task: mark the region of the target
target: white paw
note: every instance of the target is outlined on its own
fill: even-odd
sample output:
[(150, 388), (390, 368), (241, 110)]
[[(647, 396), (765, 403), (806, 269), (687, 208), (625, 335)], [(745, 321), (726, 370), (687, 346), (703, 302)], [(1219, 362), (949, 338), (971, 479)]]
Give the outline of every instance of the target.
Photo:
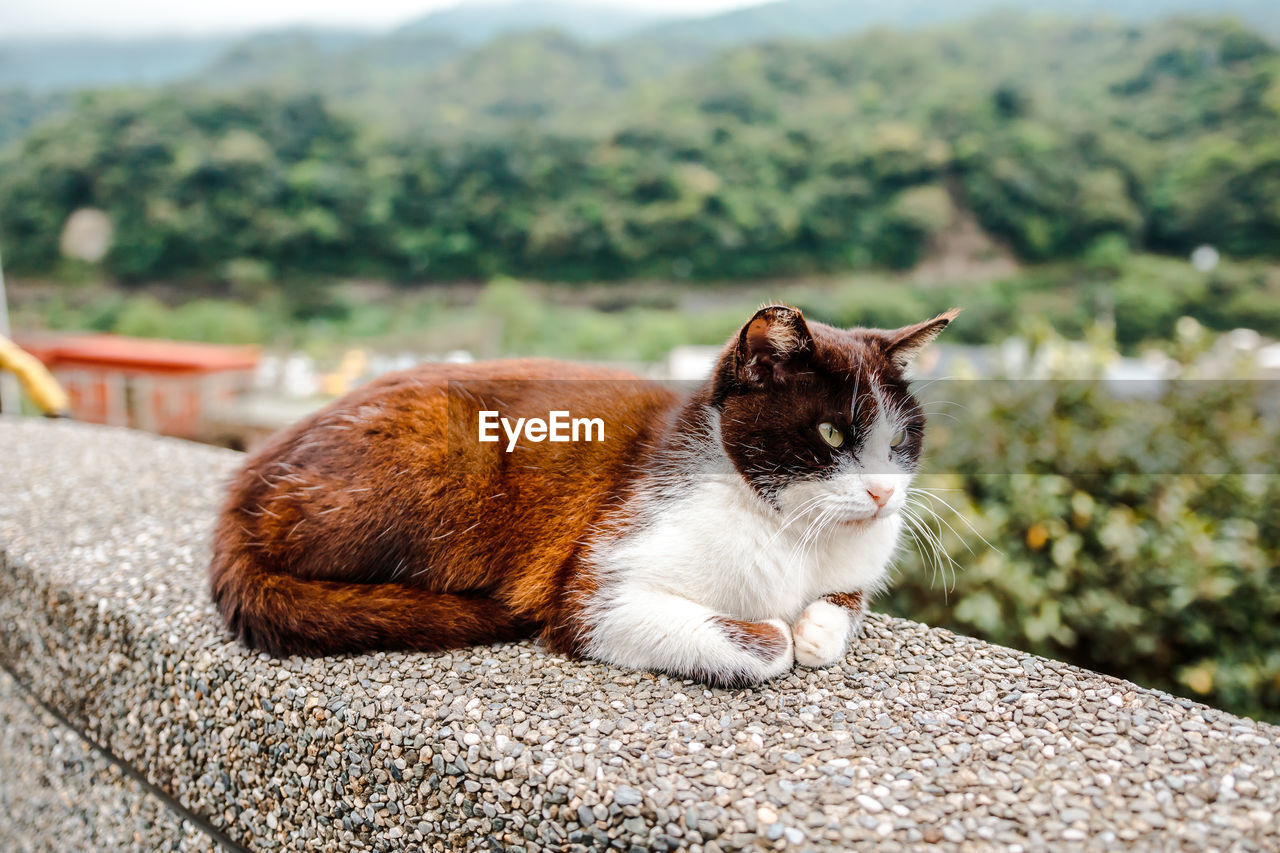
[(845, 653), (849, 636), (854, 628), (847, 610), (823, 600), (818, 600), (807, 607), (793, 628), (795, 660), (804, 666), (821, 667), (830, 665), (841, 659)]
[(763, 683), (786, 674), (792, 668), (795, 658), (792, 630), (784, 621), (769, 619), (753, 624), (770, 626), (776, 631), (759, 634), (753, 633), (749, 639), (739, 634), (735, 640), (738, 652), (735, 662), (728, 667), (728, 671), (710, 679), (730, 686), (745, 686)]

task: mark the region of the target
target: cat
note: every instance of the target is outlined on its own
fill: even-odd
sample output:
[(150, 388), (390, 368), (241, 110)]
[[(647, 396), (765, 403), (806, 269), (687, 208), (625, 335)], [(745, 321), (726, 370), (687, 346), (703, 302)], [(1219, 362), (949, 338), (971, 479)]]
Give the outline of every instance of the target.
[[(820, 667), (842, 660), (872, 597), (884, 584), (903, 526), (902, 508), (922, 450), (924, 417), (904, 375), (913, 357), (955, 318), (958, 309), (898, 330), (842, 329), (806, 320), (796, 307), (762, 307), (726, 344), (709, 379), (688, 394), (614, 370), (532, 359), (458, 365), (427, 364), (377, 379), (269, 440), (236, 474), (215, 531), (210, 577), (213, 600), (231, 632), (247, 645), (278, 655), (321, 655), (397, 649), (431, 651), (538, 636), (552, 652), (733, 687), (759, 684), (801, 665)], [(476, 427), (496, 412), (513, 421), (567, 412), (600, 419), (605, 426), (604, 441), (481, 441)]]

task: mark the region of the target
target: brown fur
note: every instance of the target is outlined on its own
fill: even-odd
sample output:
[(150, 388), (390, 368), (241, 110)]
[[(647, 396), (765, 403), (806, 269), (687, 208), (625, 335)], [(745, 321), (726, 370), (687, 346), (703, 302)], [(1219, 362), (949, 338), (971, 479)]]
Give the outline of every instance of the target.
[[(689, 398), (621, 372), (540, 360), (520, 360), (471, 365), (428, 365), (380, 378), (280, 433), (248, 459), (233, 481), (216, 528), (210, 576), (213, 599), (231, 631), (248, 645), (277, 654), (320, 655), (382, 649), (439, 650), (540, 634), (553, 650), (572, 655), (581, 651), (582, 604), (595, 590), (596, 580), (581, 564), (590, 539), (626, 527), (625, 501), (642, 473), (680, 464), (664, 451), (680, 436), (702, 428), (699, 413), (709, 406), (720, 408), (724, 446), (742, 474), (767, 501), (783, 477), (819, 475), (833, 451), (793, 422), (829, 418), (852, 436), (861, 427), (849, 419), (850, 381), (872, 368), (898, 402), (912, 406), (896, 354), (934, 336), (953, 314), (891, 334), (805, 324), (798, 310), (775, 305), (762, 310), (728, 343), (714, 376)], [(497, 408), (506, 417), (544, 417), (554, 409), (605, 420), (604, 442), (524, 443), (508, 454), (504, 442), (483, 445), (476, 440), (477, 412)], [(771, 625), (724, 617), (724, 630), (761, 655), (779, 654), (787, 640)]]
[(608, 516), (610, 503), (648, 451), (651, 429), (616, 430), (601, 443), (523, 445), (508, 455), (501, 444), (477, 444), (474, 433), (479, 408), (495, 408), (506, 381), (520, 381), (528, 394), (503, 414), (542, 416), (554, 408), (603, 415), (609, 423), (657, 423), (680, 402), (675, 394), (618, 372), (539, 361), (516, 361), (473, 366), (429, 365), (379, 379), (278, 435), (249, 459), (234, 481), (216, 531), (211, 576), (213, 596), (230, 628), (247, 644), (278, 654), (327, 654), (381, 648), (436, 650), (528, 636), (538, 627), (565, 623), (564, 605), (590, 581), (568, 571), (590, 524)]
[(865, 609), (865, 601), (863, 593), (859, 591), (858, 592), (833, 594), (825, 596), (825, 600), (835, 605), (850, 611), (855, 618), (860, 617), (863, 613)]
[(824, 596), (824, 600), (846, 610), (849, 617), (851, 635), (855, 635), (860, 631), (867, 609), (867, 601), (863, 591), (839, 593)]
[(777, 627), (763, 622), (751, 622), (723, 617), (716, 617), (715, 621), (724, 630), (726, 635), (739, 647), (760, 658), (766, 660), (774, 658), (786, 649), (787, 639)]

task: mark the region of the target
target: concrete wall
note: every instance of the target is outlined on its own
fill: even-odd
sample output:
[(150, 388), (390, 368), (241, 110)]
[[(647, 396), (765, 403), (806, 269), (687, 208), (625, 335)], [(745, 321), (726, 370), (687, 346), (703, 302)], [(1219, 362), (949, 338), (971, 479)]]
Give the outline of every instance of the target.
[(802, 669), (759, 689), (731, 691), (552, 656), (530, 643), (470, 649), (443, 655), (383, 654), (335, 659), (271, 659), (229, 642), (206, 596), (207, 533), (236, 454), (125, 431), (0, 419), (0, 800), (11, 820), (0, 828), (2, 849), (322, 849), (649, 850), (815, 849), (869, 844), (897, 850), (932, 843), (951, 849), (1139, 846), (1280, 849), (1280, 730), (1111, 678), (897, 619), (874, 615), (845, 662), (825, 670)]
[(37, 702), (6, 671), (0, 670), (0, 815), (0, 849), (13, 852), (50, 850), (119, 851), (132, 850), (209, 851), (218, 849), (217, 841), (156, 791)]

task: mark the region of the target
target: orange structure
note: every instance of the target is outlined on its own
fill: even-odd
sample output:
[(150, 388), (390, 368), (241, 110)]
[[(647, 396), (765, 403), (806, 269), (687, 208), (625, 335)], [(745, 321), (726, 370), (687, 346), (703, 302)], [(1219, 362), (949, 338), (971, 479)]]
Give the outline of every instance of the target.
[(105, 334), (93, 334), (24, 339), (20, 345), (46, 365), (70, 396), (72, 418), (89, 422), (129, 427), (182, 438), (202, 439), (206, 421), (226, 410), (238, 395), (250, 389), (259, 358), (257, 348), (131, 338)]

